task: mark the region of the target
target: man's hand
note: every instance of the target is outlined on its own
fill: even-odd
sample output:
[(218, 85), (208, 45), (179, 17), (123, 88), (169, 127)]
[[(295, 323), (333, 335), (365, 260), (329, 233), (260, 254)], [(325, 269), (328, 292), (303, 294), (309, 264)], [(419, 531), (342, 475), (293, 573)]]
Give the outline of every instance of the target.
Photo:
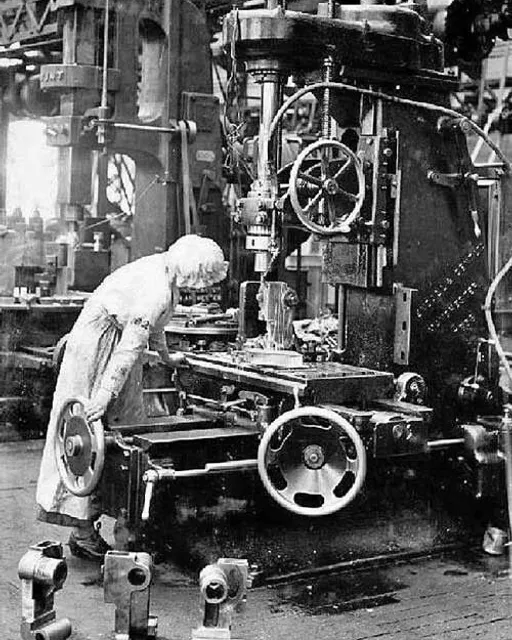
[(89, 422), (92, 422), (101, 418), (105, 413), (109, 404), (112, 399), (112, 394), (108, 391), (104, 389), (100, 389), (89, 402), (85, 405), (85, 414)]

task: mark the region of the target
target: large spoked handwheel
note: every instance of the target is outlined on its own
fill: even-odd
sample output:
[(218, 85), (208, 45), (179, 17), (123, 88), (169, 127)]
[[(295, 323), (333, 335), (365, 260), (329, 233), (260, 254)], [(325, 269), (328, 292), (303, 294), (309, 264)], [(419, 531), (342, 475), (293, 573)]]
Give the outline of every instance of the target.
[(331, 514), (347, 506), (355, 497), (363, 486), (366, 474), (366, 452), (360, 436), (351, 424), (332, 410), (316, 407), (301, 407), (287, 412), (277, 418), (265, 431), (258, 448), (258, 470), (262, 481), (270, 496), (286, 509), (297, 514), (309, 516), (321, 516)]
[(77, 496), (83, 497), (91, 494), (97, 486), (103, 470), (105, 453), (105, 443), (104, 428), (100, 419), (90, 423), (86, 418), (84, 409), (85, 399), (77, 397), (68, 399), (63, 405), (58, 418), (54, 439), (54, 449), (57, 466), (62, 481), (67, 490)]
[[(364, 200), (365, 190), (365, 180), (362, 164), (353, 151), (343, 143), (333, 140), (319, 140), (306, 147), (298, 156), (290, 172), (289, 191), (291, 204), (298, 218), (306, 228), (319, 235), (332, 235), (350, 232), (350, 226), (360, 212)], [(351, 176), (356, 185), (347, 186), (347, 179)]]

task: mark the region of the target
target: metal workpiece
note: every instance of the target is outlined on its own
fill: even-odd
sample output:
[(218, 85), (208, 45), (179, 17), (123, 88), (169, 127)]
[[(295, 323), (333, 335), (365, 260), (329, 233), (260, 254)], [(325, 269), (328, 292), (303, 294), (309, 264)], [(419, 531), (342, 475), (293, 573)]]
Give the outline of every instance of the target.
[(150, 614), (150, 588), (152, 577), (153, 564), (150, 554), (142, 552), (109, 551), (106, 555), (103, 568), (104, 586), (104, 601), (115, 605), (115, 640), (143, 640), (156, 637), (157, 629), (157, 617)]
[(67, 564), (63, 554), (62, 543), (52, 541), (44, 541), (31, 546), (27, 552), (21, 559), (18, 566), (18, 574), (21, 581), (22, 614), (21, 623), (21, 637), (25, 640), (64, 640), (71, 635), (72, 629), (70, 621), (66, 618), (57, 620), (54, 608), (54, 594), (62, 588), (67, 577)]
[(216, 563), (206, 566), (201, 572), (199, 577), (200, 599), (200, 606), (203, 617), (201, 626), (192, 631), (192, 640), (230, 640), (232, 620), (233, 615), (245, 601), (247, 590), (251, 584), (248, 561), (243, 559), (220, 558)]

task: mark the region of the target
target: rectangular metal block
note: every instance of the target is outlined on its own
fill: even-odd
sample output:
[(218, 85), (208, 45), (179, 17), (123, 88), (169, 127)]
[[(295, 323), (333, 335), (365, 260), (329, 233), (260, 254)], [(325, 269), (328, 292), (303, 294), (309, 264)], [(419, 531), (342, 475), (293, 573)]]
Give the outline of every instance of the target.
[(394, 348), (394, 364), (409, 365), (411, 339), (411, 314), (413, 293), (417, 290), (397, 284), (395, 291), (396, 310), (395, 321)]

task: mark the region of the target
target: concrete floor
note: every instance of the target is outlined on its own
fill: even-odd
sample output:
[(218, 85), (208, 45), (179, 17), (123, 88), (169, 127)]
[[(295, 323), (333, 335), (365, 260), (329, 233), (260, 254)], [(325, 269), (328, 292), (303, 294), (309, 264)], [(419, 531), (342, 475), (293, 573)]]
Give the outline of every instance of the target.
[[(512, 636), (512, 582), (507, 575), (507, 559), (486, 557), (476, 553), (427, 560), (356, 573), (348, 573), (274, 587), (260, 587), (249, 591), (246, 609), (235, 617), (233, 638), (256, 640), (309, 639), (319, 635), (324, 640), (366, 640), (372, 638), (383, 640), (407, 640), (414, 638), (453, 640), (509, 640)], [(20, 594), (17, 563), (30, 544), (46, 539), (66, 541), (68, 532), (64, 529), (36, 522), (34, 497), (41, 447), (41, 441), (0, 444), (0, 507), (1, 519), (0, 584), (0, 617), (3, 639), (12, 640), (19, 638)], [(97, 640), (111, 637), (114, 621), (113, 606), (104, 604), (97, 565), (69, 557), (69, 550), (65, 547), (70, 575), (56, 599), (57, 615), (71, 618), (74, 640)], [(164, 640), (184, 640), (190, 638), (192, 628), (200, 623), (196, 576), (170, 563), (156, 567), (151, 610), (159, 619), (159, 639)], [(112, 522), (105, 520), (104, 535), (110, 538)]]

